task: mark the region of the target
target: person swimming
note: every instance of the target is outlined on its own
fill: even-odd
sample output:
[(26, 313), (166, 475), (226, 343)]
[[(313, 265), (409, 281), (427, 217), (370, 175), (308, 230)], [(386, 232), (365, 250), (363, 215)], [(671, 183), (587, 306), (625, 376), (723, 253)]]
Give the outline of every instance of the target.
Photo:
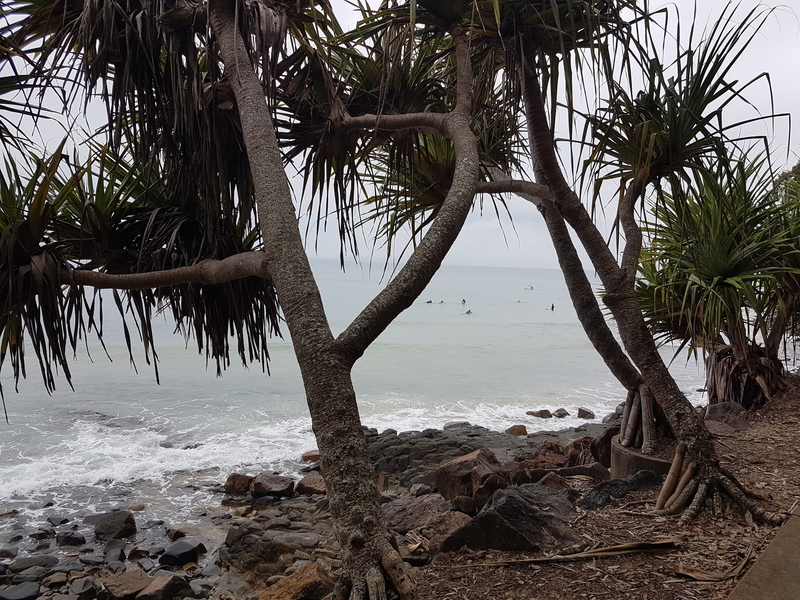
[(468, 315), (472, 314), (472, 311), (471, 310), (467, 310), (465, 314), (469, 314)]
[(462, 299), (461, 304), (464, 305), (466, 304), (466, 300), (464, 299)]

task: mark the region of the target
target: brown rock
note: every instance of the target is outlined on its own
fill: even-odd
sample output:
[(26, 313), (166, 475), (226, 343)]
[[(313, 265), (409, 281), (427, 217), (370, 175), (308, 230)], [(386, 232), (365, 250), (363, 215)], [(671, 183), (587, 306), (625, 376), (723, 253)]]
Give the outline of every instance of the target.
[(302, 454), (301, 460), (305, 462), (315, 462), (320, 460), (320, 456), (319, 451), (315, 449), (315, 450), (308, 451)]
[(463, 512), (449, 511), (433, 516), (426, 525), (419, 529), (419, 533), (428, 540), (428, 552), (432, 556), (438, 553), (442, 542), (454, 532), (470, 523), (472, 518)]
[(450, 503), (437, 494), (430, 494), (418, 497), (401, 497), (386, 503), (382, 504), (381, 508), (389, 528), (401, 534), (405, 534), (409, 531), (423, 526), (431, 520), (450, 509)]
[(291, 477), (278, 475), (266, 474), (260, 474), (254, 477), (250, 485), (250, 492), (255, 496), (288, 496), (292, 494), (294, 490), (294, 481)]
[(590, 410), (583, 407), (579, 407), (577, 413), (578, 418), (585, 419), (596, 419), (595, 413)]
[(480, 485), (474, 492), (472, 497), (477, 510), (482, 509), (496, 491), (508, 487), (510, 481), (506, 476), (504, 472), (503, 475), (491, 474), (483, 479)]
[(516, 436), (525, 436), (528, 434), (527, 430), (525, 426), (520, 424), (512, 426), (505, 430), (505, 433)]
[(546, 441), (532, 454), (525, 458), (523, 466), (530, 468), (539, 468), (550, 469), (562, 467), (567, 465), (568, 459), (562, 447), (558, 444), (553, 442)]
[(567, 480), (551, 471), (536, 483), (538, 484), (558, 492), (562, 492), (570, 502), (575, 502), (580, 497), (581, 493), (577, 490), (571, 487)]
[(303, 495), (326, 494), (326, 485), (322, 476), (319, 472), (311, 472), (300, 480), (297, 484), (295, 489), (299, 494)]
[(225, 491), (229, 494), (238, 496), (242, 496), (248, 493), (251, 484), (254, 478), (250, 476), (238, 473), (231, 473), (228, 477), (225, 484)]
[(527, 411), (526, 414), (532, 416), (540, 418), (552, 418), (552, 413), (547, 409), (543, 409), (535, 411)]
[(114, 600), (133, 600), (144, 589), (149, 585), (152, 580), (143, 570), (133, 570), (111, 575), (103, 579), (103, 583), (110, 596)]
[(472, 496), (476, 490), (487, 477), (494, 474), (502, 477), (502, 464), (490, 450), (484, 448), (442, 464), (435, 470), (435, 486), (440, 494), (446, 499), (452, 499), (461, 495)]
[(457, 496), (451, 500), (451, 510), (460, 512), (473, 517), (477, 512), (477, 508), (472, 497), (468, 496)]
[(318, 563), (311, 563), (292, 574), (282, 579), (270, 587), (260, 596), (259, 600), (320, 600), (333, 591), (334, 583), (333, 577)]
[(187, 596), (190, 592), (190, 588), (185, 579), (176, 574), (160, 574), (151, 581), (149, 585), (145, 588), (136, 596), (136, 600), (169, 600), (180, 597), (181, 592), (185, 591)]

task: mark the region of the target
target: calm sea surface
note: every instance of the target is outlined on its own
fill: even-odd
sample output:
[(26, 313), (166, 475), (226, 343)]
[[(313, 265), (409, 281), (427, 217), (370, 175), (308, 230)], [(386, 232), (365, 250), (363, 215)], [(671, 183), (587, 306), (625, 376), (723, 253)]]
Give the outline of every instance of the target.
[[(0, 507), (29, 506), (51, 499), (60, 510), (147, 502), (150, 518), (188, 518), (206, 502), (217, 502), (206, 489), (210, 483), (223, 481), (231, 470), (296, 470), (301, 452), (315, 447), (297, 365), (289, 343), (277, 339), (271, 348), (271, 376), (235, 362), (222, 378), (215, 378), (214, 369), (165, 322), (159, 325), (156, 336), (162, 384), (158, 386), (140, 351), (137, 356), (138, 373), (131, 367), (116, 318), (106, 323), (106, 342), (112, 363), (95, 343), (90, 358), (79, 354), (73, 366), (75, 392), (62, 380), (57, 394), (45, 394), (31, 353), (28, 380), (21, 382), (17, 394), (8, 373), (1, 376), (11, 424), (0, 423)], [(526, 417), (526, 410), (566, 408), (573, 416), (581, 405), (592, 410), (600, 420), (624, 399), (624, 395), (586, 339), (570, 303), (559, 271), (553, 270), (443, 266), (419, 300), (392, 324), (356, 365), (354, 377), (364, 424), (380, 429), (419, 430), (458, 419), (500, 430), (521, 422), (531, 431), (575, 426), (583, 421), (571, 417), (555, 422)], [(334, 260), (313, 262), (334, 333), (340, 332), (381, 287), (381, 269), (350, 266), (343, 274)], [(694, 403), (701, 403), (702, 371), (680, 357), (671, 370)], [(115, 318), (110, 302), (105, 313)]]

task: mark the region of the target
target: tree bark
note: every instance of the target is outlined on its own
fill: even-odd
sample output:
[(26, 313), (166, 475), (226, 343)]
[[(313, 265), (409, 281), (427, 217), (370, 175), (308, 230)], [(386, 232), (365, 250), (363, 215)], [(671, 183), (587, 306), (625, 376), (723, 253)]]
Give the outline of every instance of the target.
[[(401, 599), (415, 598), (415, 590), (396, 551), (392, 547), (380, 507), (378, 489), (368, 455), (350, 370), (367, 346), (418, 296), (433, 276), (466, 220), (475, 192), (479, 170), (477, 142), (469, 126), (468, 109), (463, 103), (468, 95), (461, 90), (455, 112), (435, 119), (424, 117), (422, 126), (434, 124), (453, 140), (456, 152), (456, 169), (453, 183), (434, 223), (399, 273), (335, 341), (332, 335), (304, 248), (274, 129), (261, 85), (252, 67), (235, 20), (235, 0), (211, 0), (208, 19), (215, 34), (238, 107), (256, 198), (256, 204), (265, 247), (267, 269), (278, 295), (302, 375), (313, 428), (317, 440), (335, 528), (345, 572), (337, 586), (338, 597), (384, 599), (382, 570)], [(464, 59), (469, 57), (464, 38), (456, 31), (454, 37), (462, 86), (471, 84), (471, 75), (466, 83)]]
[(640, 177), (632, 183), (620, 207), (620, 222), (623, 228), (626, 242), (620, 266), (605, 243), (600, 244), (602, 237), (580, 200), (568, 185), (560, 168), (554, 149), (536, 72), (532, 64), (526, 74), (525, 90), (532, 149), (538, 168), (544, 179), (543, 183), (550, 187), (557, 207), (577, 235), (588, 254), (606, 290), (603, 300), (614, 316), (625, 349), (664, 412), (676, 437), (687, 444), (688, 456), (699, 463), (701, 474), (718, 463), (711, 436), (685, 395), (681, 392), (664, 363), (644, 320), (634, 292), (636, 269), (641, 243), (641, 232), (633, 217), (634, 203), (644, 191), (645, 180)]

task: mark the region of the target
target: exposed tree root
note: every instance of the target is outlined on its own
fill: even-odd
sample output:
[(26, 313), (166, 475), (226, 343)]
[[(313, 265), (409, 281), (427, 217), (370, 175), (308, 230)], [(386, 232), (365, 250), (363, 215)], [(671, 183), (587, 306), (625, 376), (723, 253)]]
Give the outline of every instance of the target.
[(728, 499), (741, 509), (747, 521), (754, 520), (770, 525), (780, 525), (789, 517), (788, 513), (771, 511), (758, 504), (750, 498), (764, 499), (751, 492), (747, 491), (730, 472), (718, 465), (705, 465), (701, 468), (694, 462), (687, 462), (685, 445), (681, 444), (676, 450), (676, 454), (656, 504), (656, 514), (663, 516), (681, 514), (679, 524), (683, 526), (699, 515), (705, 506), (709, 505), (714, 515), (722, 514), (724, 500)]
[(377, 560), (381, 565), (374, 564), (363, 571), (363, 576), (352, 579), (345, 574), (339, 579), (334, 590), (333, 597), (337, 600), (388, 600), (387, 584), (391, 586), (395, 596), (403, 600), (416, 600), (416, 586), (406, 572), (407, 567), (396, 550), (387, 542), (379, 549)]

